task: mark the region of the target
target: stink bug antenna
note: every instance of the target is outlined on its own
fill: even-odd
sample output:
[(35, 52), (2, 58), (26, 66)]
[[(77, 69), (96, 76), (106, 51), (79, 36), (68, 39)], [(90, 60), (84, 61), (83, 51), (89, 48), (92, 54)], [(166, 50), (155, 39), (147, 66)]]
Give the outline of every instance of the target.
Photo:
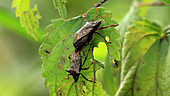
[(107, 16), (111, 14), (111, 13), (107, 14), (101, 21), (102, 22)]
[(100, 14), (100, 12), (99, 10), (99, 14), (92, 19), (91, 21), (93, 21), (97, 16), (97, 19)]
[(94, 17), (91, 21), (92, 21), (97, 17), (98, 21), (99, 19), (99, 17), (98, 17), (100, 14), (100, 10), (99, 12), (99, 13), (98, 13), (96, 5), (96, 2), (95, 4), (95, 8), (97, 15), (97, 16)]
[(73, 79), (72, 81), (58, 88), (57, 91), (61, 89), (63, 87), (75, 81)]
[(97, 7), (96, 6), (96, 1), (95, 3), (95, 7), (97, 15), (97, 19), (99, 20), (98, 15)]
[[(118, 26), (120, 24), (117, 24), (113, 25), (115, 24), (103, 27), (98, 28), (98, 30), (103, 29), (114, 26)], [(111, 14), (111, 13), (107, 14), (101, 21), (102, 22), (107, 16)], [(99, 35), (101, 36), (100, 33)]]

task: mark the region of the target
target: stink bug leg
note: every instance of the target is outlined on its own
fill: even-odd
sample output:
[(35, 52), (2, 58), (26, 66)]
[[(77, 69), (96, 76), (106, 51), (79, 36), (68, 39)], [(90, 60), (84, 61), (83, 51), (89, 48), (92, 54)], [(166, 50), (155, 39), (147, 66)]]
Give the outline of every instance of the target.
[(108, 42), (103, 35), (98, 32), (94, 32), (96, 33), (102, 37), (105, 41), (105, 42), (110, 43), (112, 42)]
[(99, 13), (98, 15), (97, 6), (96, 8), (96, 4), (95, 2), (95, 7), (97, 15), (97, 19), (99, 20), (99, 17), (98, 16), (101, 14)]
[(80, 73), (84, 79), (90, 82), (96, 83), (96, 82), (92, 80), (88, 80), (84, 75)]
[(92, 18), (91, 22), (92, 21), (97, 17), (97, 19), (100, 14), (100, 10), (99, 13), (99, 14), (93, 18)]
[(100, 12), (99, 10), (99, 15), (98, 13), (96, 5), (96, 2), (95, 4), (95, 8), (97, 15), (96, 17), (95, 15), (94, 19), (93, 17), (91, 21), (93, 21), (97, 16), (98, 21), (99, 19)]
[(86, 70), (90, 68), (90, 66), (94, 63), (98, 61), (93, 61), (87, 68), (83, 68), (82, 70)]
[(70, 75), (72, 74), (68, 74), (67, 76), (68, 77), (63, 79), (69, 79), (69, 75)]
[[(70, 56), (69, 54), (70, 64), (70, 68), (65, 71), (69, 72), (70, 73), (66, 76), (68, 77), (63, 79), (69, 79), (69, 77), (71, 74), (74, 80), (62, 86), (57, 89), (58, 90), (67, 85), (73, 82), (77, 82), (78, 89), (79, 87), (78, 82), (79, 76), (80, 75), (86, 80), (91, 82), (95, 82), (93, 81), (88, 79), (81, 73), (80, 72), (82, 69), (82, 62), (81, 57), (82, 57), (79, 51), (77, 54), (75, 50)], [(87, 59), (88, 53), (85, 58), (86, 58), (85, 61), (84, 59), (84, 64), (86, 60)], [(91, 45), (88, 51), (89, 54), (90, 49), (92, 45)], [(90, 66), (92, 65), (91, 63)]]
[[(114, 26), (118, 26), (120, 24), (117, 24), (113, 25), (115, 24), (103, 27), (98, 28), (98, 30), (103, 29)], [(107, 14), (101, 21), (102, 22), (107, 16), (111, 14), (111, 13)]]
[[(112, 13), (107, 14), (102, 20), (93, 21), (96, 17), (98, 20), (100, 15), (100, 11), (99, 10), (99, 15), (96, 7), (96, 3), (95, 5), (95, 9), (96, 9), (97, 16), (96, 16), (93, 18), (92, 18), (91, 22), (87, 21), (86, 22), (84, 26), (77, 31), (74, 35), (73, 44), (75, 48), (76, 53), (77, 53), (79, 54), (81, 50), (87, 46), (92, 39), (93, 37), (93, 33), (97, 33), (99, 35), (104, 38), (104, 36), (101, 36), (103, 35), (95, 31), (98, 30), (103, 29), (114, 26), (118, 26), (118, 24), (114, 25), (112, 25), (104, 27), (98, 27), (100, 26), (102, 21), (110, 14)], [(109, 42), (108, 42), (104, 39), (107, 43), (111, 43)]]
[(97, 30), (103, 29), (114, 26), (118, 26), (120, 24), (114, 24), (116, 25), (111, 25), (103, 27), (101, 27)]
[[(103, 29), (114, 26), (118, 26), (120, 24), (117, 24), (113, 25), (115, 24), (107, 26), (106, 26), (98, 28), (97, 30)], [(105, 41), (105, 42), (110, 43), (112, 42), (108, 42), (103, 35), (98, 32), (93, 32), (96, 33), (102, 37)], [(111, 14), (111, 13), (107, 14), (101, 21), (102, 22), (107, 16)]]
[(75, 81), (73, 79), (72, 81), (58, 88), (57, 91), (61, 89), (63, 87)]
[(86, 61), (90, 50), (92, 46), (91, 44), (88, 50), (88, 52), (82, 65), (83, 66), (84, 65)]
[(111, 13), (107, 14), (101, 21), (102, 22), (107, 16), (111, 14)]

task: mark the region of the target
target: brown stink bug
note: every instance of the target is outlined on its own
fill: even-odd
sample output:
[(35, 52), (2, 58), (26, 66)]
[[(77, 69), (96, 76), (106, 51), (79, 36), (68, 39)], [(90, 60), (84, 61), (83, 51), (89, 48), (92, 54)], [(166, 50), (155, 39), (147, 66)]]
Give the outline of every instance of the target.
[(73, 42), (74, 48), (75, 46), (75, 51), (79, 53), (83, 48), (87, 46), (92, 39), (93, 33), (97, 33), (99, 35), (103, 38), (104, 38), (104, 40), (108, 43), (112, 43), (107, 41), (106, 40), (104, 36), (103, 36), (98, 32), (95, 31), (98, 30), (103, 29), (113, 26), (118, 26), (119, 24), (112, 25), (103, 27), (98, 27), (100, 26), (102, 21), (110, 14), (112, 13), (107, 14), (102, 20), (93, 21), (93, 19), (94, 19), (100, 15), (100, 11), (99, 13), (99, 15), (96, 7), (96, 3), (95, 5), (95, 7), (97, 14), (97, 16), (93, 18), (91, 22), (87, 21), (84, 22), (86, 22), (84, 26), (77, 31), (74, 36)]
[(82, 58), (81, 60), (82, 57), (80, 53), (81, 52), (77, 53), (74, 51), (69, 57), (70, 61), (70, 65), (69, 69), (65, 70), (70, 73), (66, 76), (68, 77), (63, 79), (69, 79), (69, 77), (71, 74), (74, 80), (64, 85), (57, 89), (58, 90), (66, 85), (70, 84), (72, 82), (77, 82), (77, 86), (78, 85), (78, 81), (80, 74), (85, 80), (96, 83), (93, 81), (88, 79), (81, 73), (80, 72), (81, 70), (85, 70), (89, 69), (92, 64), (98, 61), (94, 61), (88, 66), (90, 67), (84, 68), (81, 67), (84, 65), (90, 50), (91, 46), (90, 46), (87, 54), (83, 63), (82, 65)]

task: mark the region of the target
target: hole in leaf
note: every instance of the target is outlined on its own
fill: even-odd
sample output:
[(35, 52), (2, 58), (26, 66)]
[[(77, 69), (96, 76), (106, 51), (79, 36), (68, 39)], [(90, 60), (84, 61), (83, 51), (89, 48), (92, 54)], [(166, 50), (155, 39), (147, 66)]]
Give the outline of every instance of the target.
[(64, 96), (64, 94), (62, 90), (60, 90), (57, 92), (57, 96)]
[(70, 55), (69, 54), (68, 58), (71, 59)]
[(66, 63), (65, 62), (65, 58), (63, 57), (60, 58), (62, 64)]
[(60, 93), (60, 96), (62, 96), (62, 93)]
[(86, 86), (83, 86), (83, 92), (86, 93), (87, 91), (87, 90)]
[(113, 61), (112, 59), (113, 65), (114, 67), (118, 68), (118, 64), (119, 60), (118, 62), (115, 58)]
[(109, 37), (107, 36), (104, 38), (108, 41), (109, 41)]
[(62, 69), (62, 65), (60, 64), (58, 64), (58, 68), (61, 69)]
[(86, 86), (85, 81), (80, 81), (82, 82), (79, 82), (80, 89), (83, 93), (87, 93), (87, 91), (88, 91)]
[(94, 54), (94, 59), (95, 59), (101, 62), (104, 62), (107, 54), (107, 47), (105, 43), (104, 42), (100, 42), (98, 45), (98, 47), (94, 47), (93, 56)]
[(47, 50), (43, 50), (48, 54), (51, 53)]
[(22, 13), (27, 14), (27, 12), (25, 11)]

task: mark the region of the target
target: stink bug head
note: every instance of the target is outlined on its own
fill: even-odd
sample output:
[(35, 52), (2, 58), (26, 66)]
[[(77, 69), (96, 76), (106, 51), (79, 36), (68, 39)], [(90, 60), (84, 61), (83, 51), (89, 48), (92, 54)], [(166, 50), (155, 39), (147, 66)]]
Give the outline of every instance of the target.
[(77, 73), (75, 69), (74, 69), (68, 68), (70, 69), (65, 70), (71, 74), (69, 75), (72, 75), (75, 82), (77, 82), (79, 78), (80, 73)]
[(69, 72), (71, 75), (78, 74), (79, 74), (79, 71), (73, 68), (70, 68), (65, 71)]
[(77, 82), (79, 78), (80, 73), (72, 75), (75, 82)]

